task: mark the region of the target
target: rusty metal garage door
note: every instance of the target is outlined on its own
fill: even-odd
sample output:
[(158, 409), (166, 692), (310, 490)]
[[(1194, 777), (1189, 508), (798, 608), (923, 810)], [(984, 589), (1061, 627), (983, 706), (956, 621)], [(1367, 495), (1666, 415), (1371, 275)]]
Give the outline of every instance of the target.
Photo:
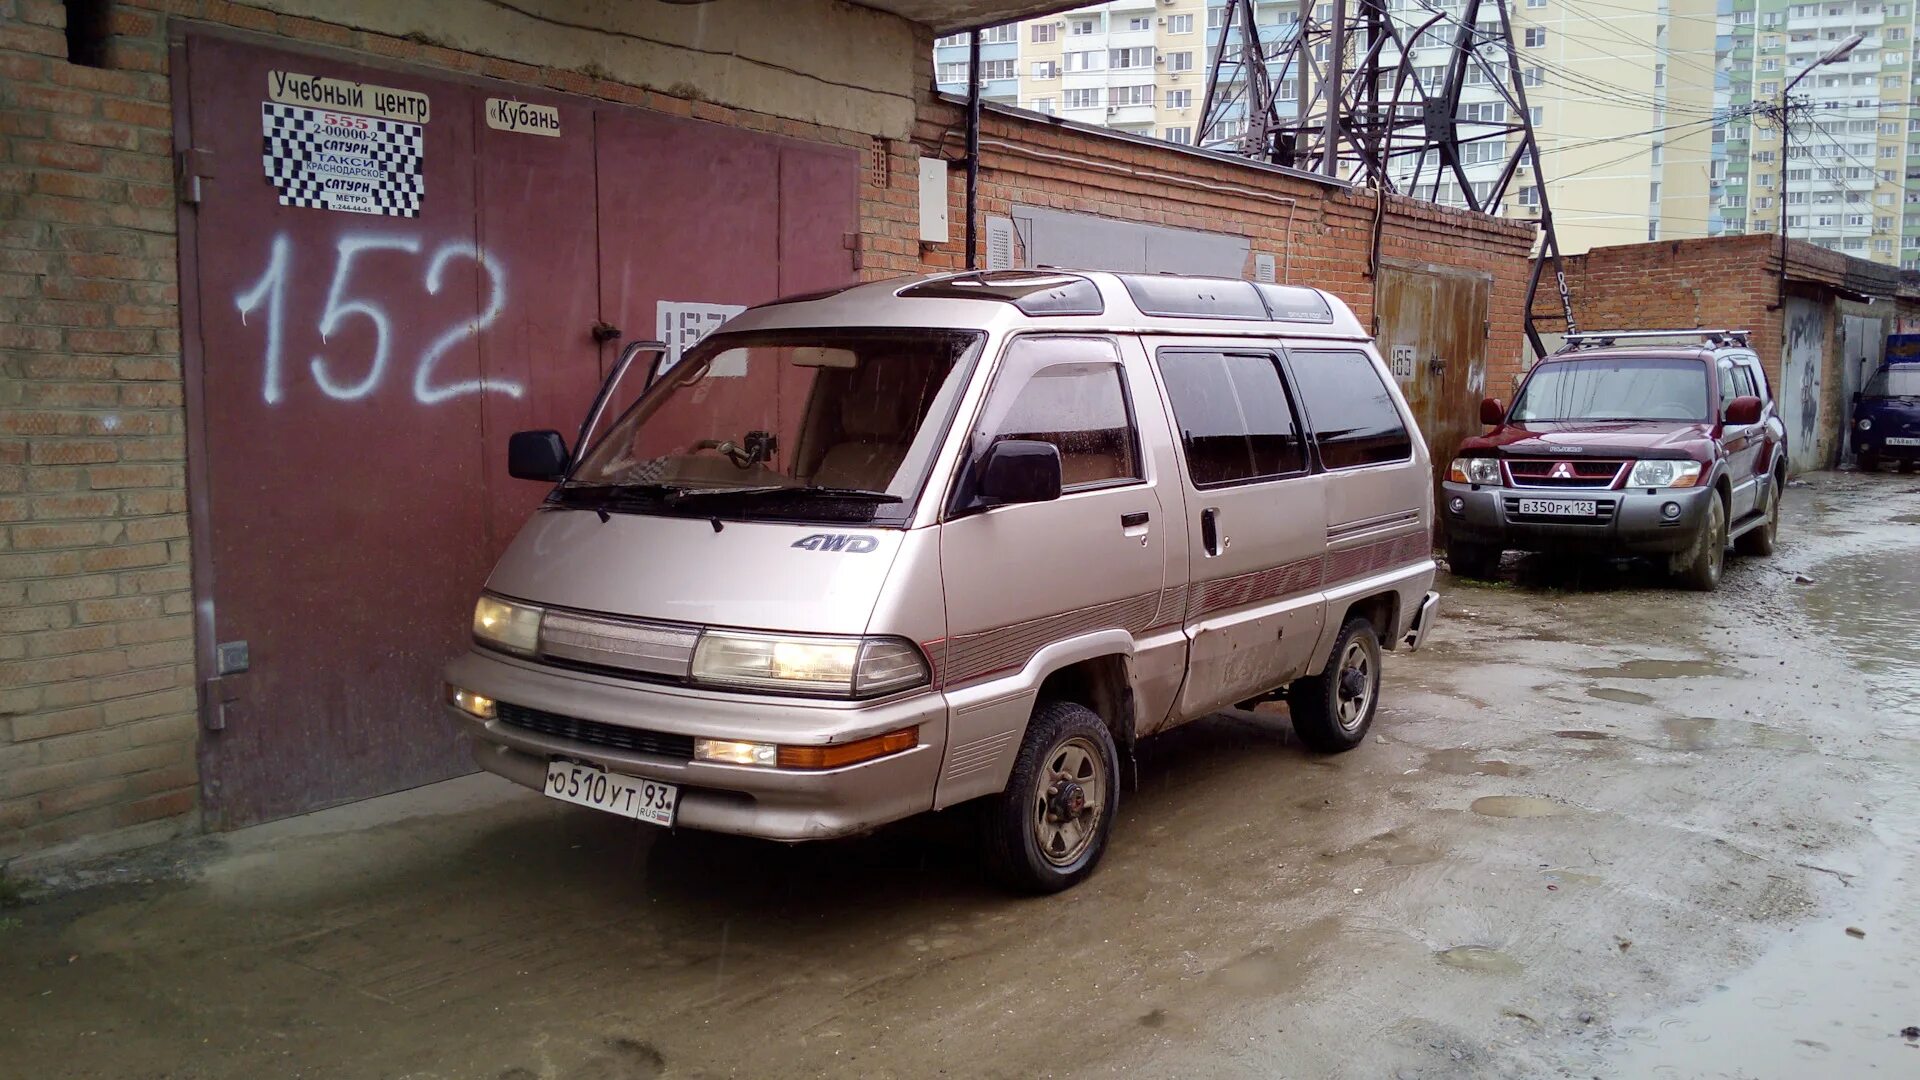
[(1389, 261), (1381, 264), (1376, 277), (1375, 309), (1378, 321), (1377, 343), (1414, 411), (1429, 447), (1434, 469), (1435, 492), (1461, 439), (1477, 431), (1478, 402), (1485, 392), (1486, 354), (1491, 284), (1491, 275), (1433, 265)]
[(855, 278), (845, 237), (857, 230), (859, 154), (538, 91), (278, 48), (238, 34), (192, 30), (176, 46), (176, 97), (187, 201), (181, 216), (197, 628), (204, 679), (203, 806), (213, 827), (233, 827), (444, 778), (470, 769), (438, 707), (440, 666), (464, 645), (472, 600), (494, 558), (543, 492), (504, 475), (505, 435), (528, 426), (572, 431), (621, 341), (595, 339), (596, 323), (646, 338), (668, 329), (687, 341), (742, 304)]

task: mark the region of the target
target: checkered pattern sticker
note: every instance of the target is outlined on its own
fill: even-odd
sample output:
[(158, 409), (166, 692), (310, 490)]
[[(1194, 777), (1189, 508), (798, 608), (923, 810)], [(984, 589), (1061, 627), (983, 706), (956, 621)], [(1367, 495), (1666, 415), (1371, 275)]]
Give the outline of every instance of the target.
[(424, 138), (422, 125), (263, 101), (263, 163), (266, 176), (278, 190), (280, 205), (402, 217), (417, 217), (424, 195), (423, 158)]

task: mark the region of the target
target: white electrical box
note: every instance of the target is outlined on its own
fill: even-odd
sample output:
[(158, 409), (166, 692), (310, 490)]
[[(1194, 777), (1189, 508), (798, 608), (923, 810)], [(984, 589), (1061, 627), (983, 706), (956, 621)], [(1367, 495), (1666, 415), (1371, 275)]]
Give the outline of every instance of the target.
[(945, 243), (950, 239), (948, 208), (948, 163), (942, 159), (923, 157), (919, 159), (919, 238), (922, 242)]

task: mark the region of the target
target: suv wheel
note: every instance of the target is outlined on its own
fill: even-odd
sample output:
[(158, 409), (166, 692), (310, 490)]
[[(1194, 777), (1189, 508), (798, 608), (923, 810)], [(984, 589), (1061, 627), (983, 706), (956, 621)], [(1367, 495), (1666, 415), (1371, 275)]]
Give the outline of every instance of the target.
[(1448, 541), (1447, 556), (1450, 569), (1454, 575), (1465, 578), (1487, 580), (1497, 576), (1502, 554), (1500, 549), (1458, 541)]
[(1709, 497), (1709, 509), (1688, 561), (1677, 571), (1681, 582), (1688, 587), (1700, 591), (1711, 591), (1718, 587), (1724, 567), (1727, 531), (1726, 510), (1723, 502), (1717, 493)]
[(1308, 748), (1323, 753), (1336, 753), (1352, 749), (1364, 739), (1376, 711), (1380, 683), (1381, 649), (1375, 630), (1366, 618), (1349, 619), (1335, 641), (1328, 662), (1320, 674), (1297, 679), (1288, 689), (1289, 709), (1295, 733)]
[(1735, 549), (1739, 554), (1749, 556), (1769, 556), (1775, 552), (1782, 489), (1778, 476), (1770, 477), (1767, 498), (1766, 520), (1763, 524), (1741, 535), (1735, 542)]
[(987, 802), (984, 836), (989, 872), (1006, 887), (1022, 892), (1047, 893), (1062, 891), (1092, 874), (1104, 851), (1118, 802), (1118, 755), (1110, 733), (1100, 717), (1078, 703), (1040, 702), (1031, 717), (1006, 789)]
[(1856, 463), (1857, 469), (1862, 472), (1876, 472), (1879, 467), (1879, 458), (1877, 454), (1868, 452), (1857, 453)]

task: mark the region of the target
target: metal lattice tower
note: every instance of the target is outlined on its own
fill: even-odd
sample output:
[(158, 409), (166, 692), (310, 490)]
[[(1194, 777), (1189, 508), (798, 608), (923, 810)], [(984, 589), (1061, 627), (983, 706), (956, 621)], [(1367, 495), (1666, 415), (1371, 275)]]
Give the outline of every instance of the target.
[[(1532, 123), (1505, 0), (1460, 0), (1457, 15), (1428, 0), (1406, 0), (1407, 19), (1394, 20), (1384, 0), (1300, 0), (1297, 22), (1261, 25), (1252, 0), (1226, 0), (1213, 49), (1197, 144), (1344, 179), (1363, 186), (1497, 214), (1523, 169), (1529, 171), (1539, 233), (1527, 294), (1527, 335), (1538, 354), (1546, 352), (1531, 312), (1541, 278), (1550, 263), (1568, 333), (1576, 331)], [(1415, 66), (1415, 50), (1443, 49), (1442, 78), (1431, 77), (1432, 65)], [(1467, 165), (1499, 161), (1496, 180), (1473, 182)], [(1468, 86), (1492, 89), (1498, 101), (1462, 104)], [(1330, 18), (1316, 18), (1316, 8), (1330, 8)]]

